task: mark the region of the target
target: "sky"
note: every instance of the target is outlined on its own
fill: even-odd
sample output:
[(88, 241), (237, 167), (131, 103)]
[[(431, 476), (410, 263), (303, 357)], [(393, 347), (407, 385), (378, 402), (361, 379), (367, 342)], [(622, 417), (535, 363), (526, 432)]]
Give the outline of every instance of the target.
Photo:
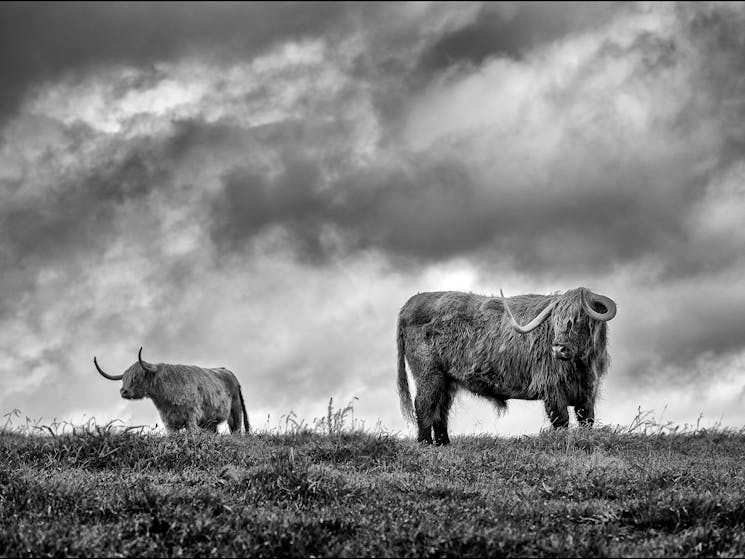
[[(665, 423), (745, 426), (745, 32), (745, 7), (738, 3), (153, 3), (7, 3), (0, 9), (0, 415), (17, 409), (30, 418), (156, 425), (160, 422), (152, 402), (121, 400), (118, 385), (96, 374), (93, 357), (110, 373), (121, 373), (135, 361), (141, 345), (146, 361), (229, 367), (240, 379), (252, 426), (276, 428), (292, 414), (309, 422), (325, 413), (331, 396), (337, 408), (354, 401), (354, 420), (410, 436), (415, 431), (400, 415), (396, 384), (395, 324), (399, 308), (416, 292), (450, 290), (489, 294), (551, 293), (584, 286), (615, 300), (619, 313), (608, 325), (611, 362), (596, 410), (599, 423), (628, 425), (641, 409)], [(548, 425), (541, 403), (515, 401), (501, 418), (489, 403), (463, 393), (452, 411), (451, 434), (487, 433), (508, 436), (537, 432)]]

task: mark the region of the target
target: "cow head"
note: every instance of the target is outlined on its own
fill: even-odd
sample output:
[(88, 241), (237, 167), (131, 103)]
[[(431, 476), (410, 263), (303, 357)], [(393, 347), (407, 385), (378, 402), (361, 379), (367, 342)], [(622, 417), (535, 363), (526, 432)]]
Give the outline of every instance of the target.
[(509, 316), (512, 328), (521, 334), (525, 334), (535, 329), (550, 318), (551, 331), (553, 335), (551, 350), (554, 358), (561, 360), (568, 360), (588, 354), (595, 341), (597, 329), (596, 325), (610, 320), (616, 315), (616, 305), (610, 298), (596, 294), (584, 288), (578, 288), (553, 297), (546, 307), (532, 320), (523, 327), (516, 321), (502, 292), (500, 292), (504, 306)]
[(104, 372), (97, 363), (96, 357), (94, 357), (94, 364), (99, 373), (106, 378), (114, 381), (119, 380), (123, 381), (120, 391), (122, 397), (126, 399), (140, 399), (148, 395), (148, 390), (157, 371), (157, 366), (151, 364), (143, 361), (141, 357), (142, 348), (140, 348), (138, 355), (138, 361), (132, 365), (121, 375), (110, 375)]

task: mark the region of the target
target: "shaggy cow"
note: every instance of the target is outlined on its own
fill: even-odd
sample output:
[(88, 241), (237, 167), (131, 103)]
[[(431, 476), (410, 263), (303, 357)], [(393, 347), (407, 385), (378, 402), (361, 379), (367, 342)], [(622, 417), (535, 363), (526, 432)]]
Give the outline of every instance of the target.
[[(580, 287), (561, 294), (549, 295), (523, 295), (504, 299), (459, 292), (420, 293), (410, 298), (399, 312), (397, 332), (398, 358), (398, 388), (403, 414), (418, 424), (418, 441), (432, 443), (432, 429), (435, 444), (449, 444), (447, 428), (448, 414), (455, 393), (460, 387), (485, 397), (504, 411), (507, 399), (542, 400), (554, 428), (565, 427), (569, 422), (568, 406), (574, 406), (578, 422), (591, 426), (594, 420), (594, 407), (600, 379), (606, 371), (609, 361), (606, 347), (607, 333), (606, 322), (616, 315), (616, 305), (612, 300)], [(416, 397), (412, 406), (406, 371), (407, 360), (416, 388)], [(516, 320), (529, 322), (522, 327)]]
[(242, 418), (245, 432), (249, 432), (250, 427), (239, 383), (234, 374), (226, 368), (214, 368), (208, 369), (195, 366), (171, 364), (151, 364), (142, 360), (140, 347), (137, 361), (121, 375), (112, 376), (102, 370), (94, 356), (94, 365), (100, 374), (110, 380), (122, 380), (121, 396), (126, 399), (141, 399), (147, 397), (152, 399), (169, 434), (184, 427), (191, 432), (199, 428), (217, 432), (217, 425), (226, 421), (232, 433), (240, 432)]

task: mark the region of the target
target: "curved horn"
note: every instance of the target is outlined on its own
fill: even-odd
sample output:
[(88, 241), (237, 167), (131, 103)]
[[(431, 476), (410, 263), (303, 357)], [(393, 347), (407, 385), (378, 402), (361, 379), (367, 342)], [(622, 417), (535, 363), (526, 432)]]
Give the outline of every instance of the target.
[[(588, 290), (590, 299), (590, 303), (589, 304), (585, 297), (585, 290), (583, 289), (581, 293), (581, 298), (584, 309), (590, 317), (596, 320), (604, 322), (611, 320), (615, 316), (617, 311), (615, 302), (609, 298), (592, 292)], [(599, 303), (607, 309), (604, 313), (600, 313), (593, 308), (591, 304), (596, 302)]]
[(108, 379), (113, 381), (117, 381), (122, 379), (124, 375), (120, 375), (114, 376), (108, 374), (103, 371), (98, 364), (95, 355), (94, 358), (94, 364), (99, 373), (104, 377)]
[(530, 332), (539, 326), (551, 313), (556, 304), (555, 300), (550, 302), (541, 312), (540, 314), (527, 324), (523, 326), (519, 325), (516, 320), (510, 309), (506, 299), (503, 294), (502, 290), (500, 288), (500, 296), (509, 316), (512, 328), (516, 331), (523, 334)]
[(157, 371), (156, 367), (143, 361), (141, 356), (142, 348), (143, 347), (141, 347), (138, 354), (138, 360), (141, 367), (147, 372), (153, 373)]

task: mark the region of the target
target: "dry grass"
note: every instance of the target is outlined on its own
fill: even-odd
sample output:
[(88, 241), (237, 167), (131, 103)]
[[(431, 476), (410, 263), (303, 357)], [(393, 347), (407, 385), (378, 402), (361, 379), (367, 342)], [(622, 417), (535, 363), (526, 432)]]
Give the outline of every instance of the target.
[(661, 424), (643, 412), (627, 427), (570, 430), (509, 439), (486, 437), (455, 437), (451, 447), (423, 447), (379, 429), (367, 430), (354, 420), (352, 405), (336, 411), (331, 401), (324, 415), (308, 424), (289, 414), (281, 427), (242, 437), (203, 435), (154, 436), (143, 429), (126, 429), (120, 424), (71, 426), (19, 421), (19, 414), (11, 414), (0, 436), (0, 555), (5, 556), (133, 556), (482, 556), (736, 556), (745, 554), (745, 435), (742, 430)]

